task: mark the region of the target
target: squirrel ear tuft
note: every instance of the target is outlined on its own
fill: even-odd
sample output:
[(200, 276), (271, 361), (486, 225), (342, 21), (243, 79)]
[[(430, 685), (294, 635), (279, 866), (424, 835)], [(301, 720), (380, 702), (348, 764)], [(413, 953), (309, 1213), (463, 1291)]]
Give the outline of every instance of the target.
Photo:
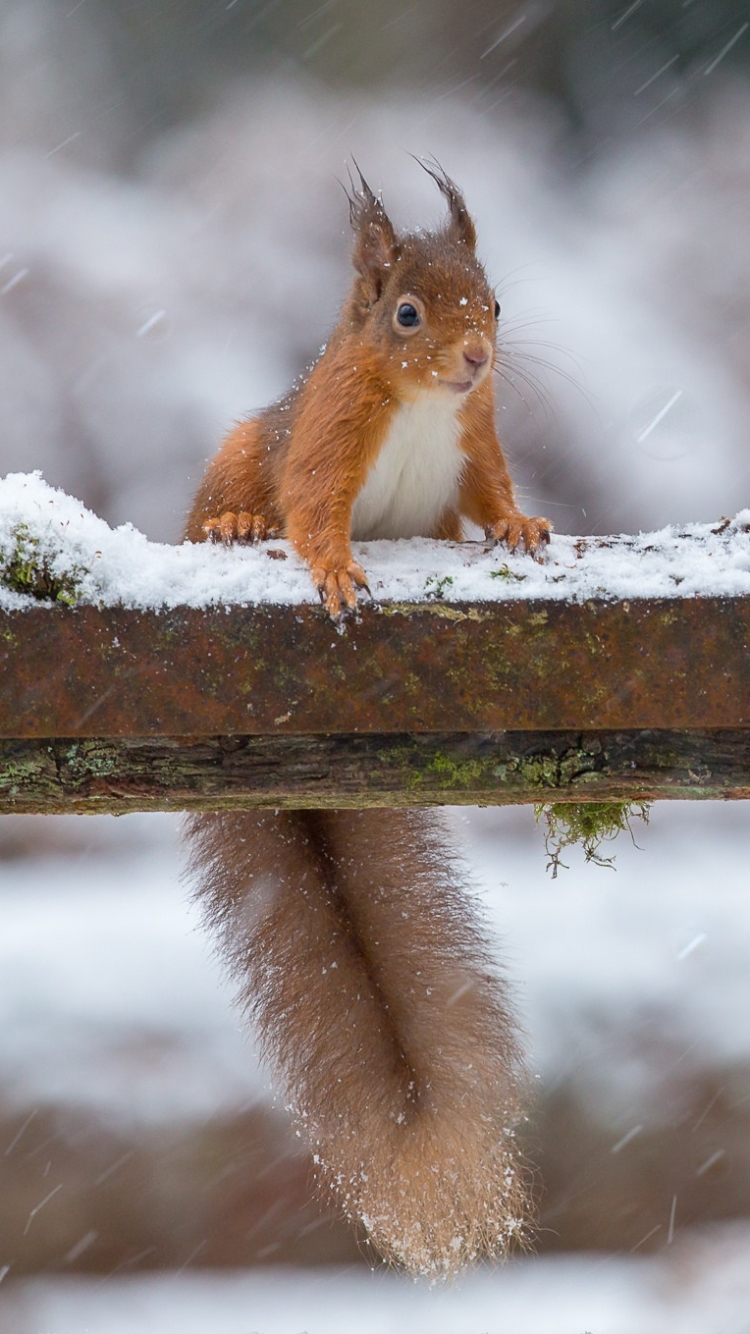
[(477, 238), (473, 220), (468, 211), (463, 195), (457, 186), (447, 175), (437, 161), (427, 162), (417, 157), (416, 160), (434, 181), (448, 204), (450, 216), (448, 234), (452, 239), (463, 243), (474, 251)]
[(382, 201), (375, 196), (355, 161), (355, 167), (359, 177), (359, 186), (356, 186), (350, 175), (351, 194), (346, 193), (349, 203), (350, 221), (355, 234), (355, 243), (352, 257), (354, 266), (368, 285), (372, 300), (377, 300), (384, 285), (385, 273), (398, 254), (398, 243), (393, 226), (385, 211)]

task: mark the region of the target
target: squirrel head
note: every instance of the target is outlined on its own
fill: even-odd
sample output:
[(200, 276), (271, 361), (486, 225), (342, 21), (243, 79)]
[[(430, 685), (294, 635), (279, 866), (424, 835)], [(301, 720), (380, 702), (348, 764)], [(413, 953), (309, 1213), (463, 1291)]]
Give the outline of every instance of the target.
[(375, 196), (359, 170), (360, 184), (349, 197), (350, 217), (355, 236), (353, 263), (357, 274), (344, 314), (350, 329), (360, 334), (360, 342), (375, 347), (384, 378), (400, 398), (409, 399), (427, 390), (449, 395), (465, 396), (486, 379), (493, 367), (499, 307), (483, 267), (476, 255), (476, 230), (460, 190), (440, 168), (422, 163), (448, 204), (448, 220), (438, 232), (397, 235), (380, 199)]

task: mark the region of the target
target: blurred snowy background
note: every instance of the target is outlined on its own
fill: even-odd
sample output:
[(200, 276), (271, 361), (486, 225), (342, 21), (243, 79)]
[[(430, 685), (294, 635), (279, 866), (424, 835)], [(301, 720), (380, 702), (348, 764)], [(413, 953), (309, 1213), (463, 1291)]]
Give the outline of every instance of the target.
[[(349, 281), (346, 209), (339, 182), (353, 153), (399, 225), (430, 225), (442, 213), (435, 189), (408, 154), (434, 154), (465, 190), (503, 309), (506, 372), (499, 391), (502, 434), (526, 505), (568, 532), (631, 530), (734, 513), (750, 502), (750, 15), (739, 0), (324, 0), (0, 0), (0, 471), (38, 469), (114, 523), (130, 519), (156, 540), (178, 540), (191, 489), (230, 421), (281, 392), (327, 336)], [(636, 850), (621, 839), (615, 872), (572, 864), (555, 883), (545, 877), (541, 837), (528, 810), (455, 816), (519, 991), (540, 1091), (529, 1147), (542, 1172), (540, 1258), (442, 1297), (419, 1296), (392, 1276), (370, 1281), (348, 1233), (310, 1202), (308, 1171), (232, 1011), (226, 986), (179, 888), (176, 824), (171, 819), (0, 821), (0, 1317), (11, 1334), (53, 1331), (336, 1331), (354, 1305), (383, 1328), (554, 1331), (750, 1331), (750, 916), (747, 905), (750, 833), (744, 807), (658, 807)], [(230, 1280), (210, 1277), (226, 1267), (275, 1264), (355, 1266), (353, 1277)], [(169, 1268), (168, 1281), (122, 1277)], [(592, 1261), (544, 1254), (597, 1250)]]

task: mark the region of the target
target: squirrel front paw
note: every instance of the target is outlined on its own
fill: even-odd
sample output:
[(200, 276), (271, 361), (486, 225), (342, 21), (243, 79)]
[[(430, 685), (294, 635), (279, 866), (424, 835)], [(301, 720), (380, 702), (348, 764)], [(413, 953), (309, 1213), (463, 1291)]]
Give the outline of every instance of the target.
[(264, 516), (247, 512), (226, 512), (220, 516), (208, 519), (202, 526), (206, 539), (229, 546), (236, 542), (259, 542), (278, 536), (278, 530), (269, 526)]
[(530, 555), (535, 556), (550, 541), (551, 525), (549, 521), (540, 517), (528, 517), (518, 513), (485, 528), (486, 537), (493, 543), (504, 542), (511, 552), (523, 546)]
[(355, 561), (351, 560), (345, 565), (332, 568), (316, 564), (312, 568), (312, 577), (320, 597), (332, 619), (339, 622), (346, 611), (354, 610), (357, 603), (356, 587), (370, 592), (365, 573), (361, 566)]

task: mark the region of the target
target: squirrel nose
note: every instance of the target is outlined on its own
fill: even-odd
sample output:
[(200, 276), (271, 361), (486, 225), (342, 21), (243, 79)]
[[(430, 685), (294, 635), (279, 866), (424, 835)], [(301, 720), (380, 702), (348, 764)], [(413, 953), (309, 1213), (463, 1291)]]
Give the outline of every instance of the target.
[(484, 366), (488, 359), (488, 354), (483, 348), (475, 347), (476, 348), (464, 349), (463, 354), (465, 360), (471, 367), (474, 372)]

